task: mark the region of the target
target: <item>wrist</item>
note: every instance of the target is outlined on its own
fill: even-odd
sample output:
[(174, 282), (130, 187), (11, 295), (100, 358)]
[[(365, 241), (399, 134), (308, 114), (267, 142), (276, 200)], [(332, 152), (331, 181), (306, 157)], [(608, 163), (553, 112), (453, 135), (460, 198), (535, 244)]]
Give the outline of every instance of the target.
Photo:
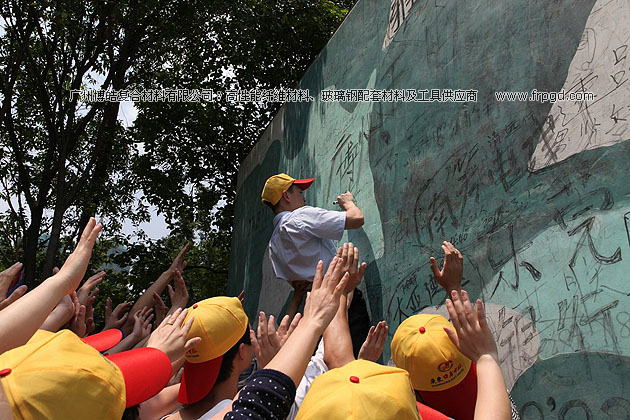
[(497, 366), (499, 365), (498, 356), (496, 353), (485, 353), (476, 358), (478, 359), (474, 361), (477, 367), (482, 366), (480, 367), (496, 365)]
[(320, 320), (309, 317), (305, 318), (307, 319), (302, 318), (296, 329), (302, 329), (302, 330), (315, 333), (316, 336), (321, 336), (326, 328), (326, 326), (322, 319)]

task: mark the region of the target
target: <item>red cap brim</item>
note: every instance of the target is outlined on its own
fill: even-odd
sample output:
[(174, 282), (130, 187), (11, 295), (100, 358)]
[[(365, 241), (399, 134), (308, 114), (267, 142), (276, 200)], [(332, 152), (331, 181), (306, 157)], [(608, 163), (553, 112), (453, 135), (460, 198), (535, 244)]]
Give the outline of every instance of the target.
[(450, 417), (460, 420), (473, 420), (474, 416), (477, 394), (477, 380), (475, 363), (471, 363), (471, 367), (465, 378), (458, 384), (450, 388), (439, 391), (418, 391), (426, 405), (441, 412)]
[(126, 407), (129, 408), (149, 399), (161, 391), (167, 384), (171, 375), (171, 367), (170, 360), (164, 352), (155, 348), (146, 347), (105, 356), (119, 367), (124, 379), (126, 394)]
[(293, 184), (298, 186), (299, 187), (303, 190), (305, 190), (310, 187), (313, 182), (314, 182), (315, 178), (310, 178), (306, 179), (299, 179), (294, 181)]
[(451, 418), (434, 409), (423, 404), (419, 402), (416, 402), (419, 413), (422, 420), (450, 420)]
[(100, 352), (102, 352), (111, 348), (118, 344), (122, 339), (122, 334), (121, 330), (117, 329), (108, 329), (104, 331), (82, 338), (82, 341), (94, 348)]
[(211, 390), (215, 383), (219, 372), (222, 360), (222, 356), (202, 363), (190, 363), (186, 361), (184, 364), (184, 370), (178, 396), (178, 402), (185, 404), (191, 404), (197, 402), (207, 395)]

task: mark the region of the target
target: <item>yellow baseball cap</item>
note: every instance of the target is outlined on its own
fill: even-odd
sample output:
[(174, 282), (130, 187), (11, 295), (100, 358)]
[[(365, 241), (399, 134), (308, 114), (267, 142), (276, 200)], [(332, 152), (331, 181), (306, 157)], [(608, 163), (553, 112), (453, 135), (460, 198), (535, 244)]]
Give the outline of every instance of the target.
[[(419, 314), (410, 317), (401, 323), (395, 333), (391, 343), (391, 350), (392, 358), (397, 367), (404, 369), (409, 373), (413, 387), (420, 392), (422, 398), (426, 404), (449, 416), (460, 419), (473, 418), (477, 392), (476, 370), (472, 361), (462, 354), (452, 342), (444, 330), (444, 326), (454, 331), (456, 330), (447, 319), (440, 315), (428, 314)], [(452, 403), (457, 400), (457, 404)]]
[(269, 202), (273, 205), (277, 204), (281, 198), (283, 192), (288, 190), (293, 183), (298, 186), (303, 190), (308, 189), (316, 178), (300, 179), (295, 179), (286, 174), (282, 173), (268, 178), (262, 192), (262, 202)]
[(71, 331), (65, 330), (55, 333), (39, 329), (26, 344), (8, 351), (0, 355), (0, 380), (15, 419), (58, 418), (121, 418), (125, 407), (133, 406), (154, 396), (167, 384), (171, 373), (170, 359), (161, 351), (154, 348), (144, 348), (116, 354), (110, 358), (102, 356), (96, 349), (85, 343)]
[(372, 419), (385, 420), (389, 419), (396, 420), (420, 419), (413, 391), (406, 371), (394, 367), (384, 366), (367, 360), (356, 360), (340, 368), (333, 369), (316, 378), (313, 382), (298, 412), (296, 420), (309, 419), (318, 419), (337, 420), (356, 419), (363, 420)]
[(198, 337), (202, 339), (198, 345), (185, 354), (184, 372), (182, 378), (178, 400), (185, 404), (191, 404), (198, 401), (210, 392), (218, 375), (223, 355), (238, 342), (248, 328), (248, 319), (238, 298), (234, 297), (215, 297), (200, 301), (190, 307), (184, 323), (192, 316), (194, 316), (193, 324), (187, 339)]

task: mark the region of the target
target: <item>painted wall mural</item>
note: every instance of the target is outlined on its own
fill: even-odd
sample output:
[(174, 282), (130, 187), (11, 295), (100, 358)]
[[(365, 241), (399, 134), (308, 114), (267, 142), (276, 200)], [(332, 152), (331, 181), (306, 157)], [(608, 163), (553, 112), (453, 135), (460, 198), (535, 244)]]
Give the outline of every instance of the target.
[[(510, 0), (498, 1), (415, 0), (360, 0), (298, 85), (316, 99), (312, 102), (286, 103), (242, 165), (239, 174), (229, 292), (247, 291), (245, 305), (250, 316), (260, 309), (280, 313), (292, 290), (274, 277), (269, 265), (267, 246), (272, 230), (272, 212), (259, 201), (265, 178), (281, 171), (296, 177), (318, 177), (306, 194), (308, 204), (330, 209), (337, 194), (350, 188), (367, 221), (362, 229), (348, 232), (345, 238), (357, 244), (368, 267), (363, 287), (373, 321), (387, 319), (392, 334), (403, 319), (418, 312), (440, 312), (445, 295), (431, 277), (429, 256), (441, 256), (441, 240), (451, 240), (465, 256), (464, 286), (489, 304), (492, 328), (499, 346), (504, 374), (524, 419), (630, 419), (630, 181), (630, 2), (626, 0)], [(420, 90), (457, 89), (478, 91), (476, 101), (460, 102), (339, 102), (321, 101), (322, 91), (334, 89)], [(592, 100), (555, 102), (497, 100), (496, 92), (531, 90), (542, 92), (592, 92)]]

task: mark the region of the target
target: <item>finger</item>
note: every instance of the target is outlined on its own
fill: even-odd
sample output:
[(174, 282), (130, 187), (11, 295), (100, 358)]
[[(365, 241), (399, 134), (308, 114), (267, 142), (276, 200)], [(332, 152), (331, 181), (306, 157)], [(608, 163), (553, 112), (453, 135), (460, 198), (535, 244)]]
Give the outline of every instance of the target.
[(168, 287), (168, 292), (172, 303), (173, 300), (175, 296), (175, 293), (173, 289), (170, 284), (166, 287)]
[(96, 225), (96, 221), (94, 217), (90, 217), (90, 218), (80, 237), (79, 244), (87, 242), (90, 236)]
[(458, 349), (459, 349), (459, 340), (457, 334), (447, 327), (444, 327), (444, 330), (447, 334), (449, 338)]
[(183, 261), (182, 266), (181, 264), (181, 269), (183, 270), (185, 269), (187, 265), (187, 261)]
[(289, 315), (285, 315), (282, 319), (280, 325), (278, 329), (278, 333), (286, 334), (287, 331), (289, 326), (289, 319), (290, 319)]
[(253, 349), (256, 355), (259, 356), (261, 352), (260, 345), (256, 337), (256, 333), (251, 329), (249, 330), (250, 334), (250, 340), (253, 347)]
[(317, 264), (314, 278), (312, 288), (312, 290), (316, 290), (320, 287), (323, 280), (323, 262), (321, 259)]
[[(181, 326), (188, 312), (188, 311), (187, 307), (186, 309), (180, 311), (178, 315), (174, 318), (175, 320), (176, 321), (172, 324), (174, 325)], [(191, 316), (192, 317), (188, 320), (191, 321), (193, 317)], [(174, 312), (177, 313), (177, 312), (178, 311)]]
[(367, 336), (365, 341), (367, 342), (371, 341), (372, 338), (374, 334), (375, 328), (374, 326), (370, 326)]
[(340, 271), (343, 270), (343, 258), (344, 257), (340, 258), (333, 257), (333, 259), (329, 265), (326, 273), (323, 279), (321, 287), (325, 287), (333, 276), (334, 276), (336, 271)]
[(342, 256), (341, 256), (343, 264), (341, 264), (345, 267), (349, 266), (348, 265), (349, 251), (349, 243), (344, 243), (343, 245)]
[(437, 281), (441, 276), (441, 274), (436, 260), (434, 257), (430, 257), (430, 265), (433, 275)]
[(143, 323), (144, 327), (146, 328), (147, 325), (150, 325), (151, 320), (154, 318), (154, 314), (151, 314)]
[(460, 330), (461, 329), (461, 325), (460, 325), (458, 316), (453, 303), (450, 299), (446, 299), (446, 304), (447, 310), (449, 314), (449, 317), (456, 330)]
[(245, 293), (245, 290), (243, 290), (239, 293), (238, 298), (241, 302), (243, 302), (244, 297)]
[(357, 267), (359, 263), (359, 251), (358, 247), (354, 247), (353, 252), (353, 263), (352, 267), (356, 273), (357, 270)]
[(197, 346), (202, 340), (200, 337), (194, 337), (187, 341), (184, 347), (184, 352), (187, 352), (191, 350)]
[(106, 300), (105, 309), (105, 317), (106, 319), (109, 318), (112, 312), (112, 307), (111, 309), (112, 303), (111, 298), (108, 297)]
[(53, 267), (52, 272), (53, 275), (56, 275), (60, 270), (60, 268), (58, 267)]
[(259, 340), (267, 340), (268, 338), (268, 328), (266, 315), (264, 312), (260, 312), (259, 317), (259, 334), (258, 336)]
[(468, 292), (462, 289), (461, 293), (464, 310), (465, 315), (469, 325), (474, 326), (477, 324), (476, 314), (475, 313), (469, 298)]
[(349, 273), (346, 272), (339, 283), (337, 285), (334, 290), (332, 294), (334, 299), (338, 302), (341, 295), (347, 284), (349, 280)]
[[(194, 316), (191, 316), (186, 322), (183, 326), (183, 327), (179, 329), (179, 333), (184, 337), (187, 337), (192, 327), (194, 319)], [(178, 317), (175, 324), (172, 324), (177, 326), (182, 325), (178, 322), (179, 318), (180, 317)], [(183, 313), (187, 313), (187, 309), (181, 312)], [(183, 323), (183, 319), (182, 317), (182, 321)]]
[(482, 301), (478, 299), (476, 302), (477, 315), (479, 326), (483, 329), (489, 329), (486, 318), (484, 305), (483, 305)]
[(367, 264), (364, 262), (363, 262), (360, 267), (358, 272), (360, 280), (361, 279), (362, 279), (365, 273)]
[(273, 315), (270, 315), (268, 323), (268, 333), (271, 337), (272, 336), (276, 334), (275, 319)]
[(94, 223), (93, 227), (87, 239), (86, 245), (92, 248), (102, 229), (102, 227), (101, 223), (96, 224), (96, 220), (93, 218)]
[(294, 317), (289, 327), (287, 334), (288, 337), (295, 329), (298, 325), (302, 317), (302, 315), (301, 313), (297, 313)]
[(336, 256), (340, 258), (341, 258), (343, 249), (343, 247), (339, 247), (337, 250)]
[(452, 302), (456, 315), (456, 317), (459, 323), (461, 328), (465, 328), (468, 327), (468, 322), (465, 313), (464, 307), (459, 294), (457, 291), (454, 290), (451, 292)]

